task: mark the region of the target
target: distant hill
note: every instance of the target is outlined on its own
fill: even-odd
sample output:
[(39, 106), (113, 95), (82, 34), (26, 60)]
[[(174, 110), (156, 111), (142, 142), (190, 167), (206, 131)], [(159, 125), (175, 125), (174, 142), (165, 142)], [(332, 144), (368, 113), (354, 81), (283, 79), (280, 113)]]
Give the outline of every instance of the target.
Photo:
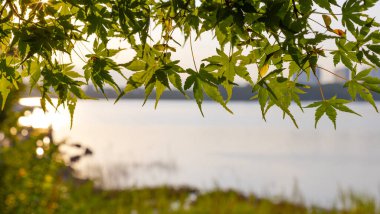
[[(341, 84), (326, 84), (322, 86), (323, 91), (326, 98), (330, 98), (334, 96), (344, 99), (351, 99), (346, 89), (345, 90)], [(231, 101), (247, 101), (253, 96), (252, 89), (249, 85), (244, 86), (236, 87), (233, 90)], [(300, 95), (301, 100), (320, 100), (321, 98), (319, 88), (316, 84), (309, 89), (305, 89), (306, 94)], [(170, 91), (165, 91), (161, 97), (161, 99), (166, 100), (180, 100), (187, 99), (177, 90)], [(144, 99), (145, 95), (143, 89), (138, 89), (131, 92), (122, 97), (122, 99)], [(91, 97), (101, 99), (106, 99), (102, 93), (96, 91), (93, 86), (88, 86), (85, 90), (86, 94)], [(116, 99), (118, 95), (112, 90), (114, 89), (106, 88), (105, 93), (108, 99)], [(21, 97), (37, 97), (41, 95), (37, 90), (33, 90), (30, 94), (26, 91)], [(373, 93), (374, 100), (380, 101), (380, 94)], [(222, 87), (221, 90), (223, 97), (227, 97), (225, 90)], [(153, 91), (149, 98), (150, 99), (155, 99), (155, 92)], [(188, 97), (193, 98), (191, 91), (187, 91)], [(204, 100), (210, 100), (206, 95)], [(358, 99), (360, 102), (360, 98), (358, 95)]]
[[(346, 88), (345, 90), (341, 84), (326, 84), (322, 86), (324, 94), (326, 98), (330, 98), (334, 96), (344, 99), (351, 99)], [(247, 101), (253, 96), (252, 89), (249, 85), (244, 86), (236, 87), (233, 90), (231, 101)], [(309, 89), (305, 89), (306, 94), (300, 95), (301, 100), (320, 100), (321, 98), (319, 87), (316, 84)], [(176, 90), (170, 91), (165, 91), (161, 97), (161, 99), (172, 100), (177, 100), (186, 99), (180, 92)], [(143, 89), (138, 89), (125, 95), (122, 99), (144, 99), (145, 95)], [(90, 85), (85, 91), (87, 95), (96, 98), (105, 98), (102, 94), (98, 92)], [(111, 89), (105, 89), (105, 93), (108, 99), (113, 99), (117, 98), (117, 94)], [(374, 94), (373, 95), (375, 100), (380, 100), (380, 94)], [(227, 97), (225, 90), (222, 87), (221, 90), (223, 97)], [(150, 99), (155, 99), (155, 92), (153, 91), (149, 98)], [(187, 94), (192, 98), (192, 92), (189, 91)], [(210, 100), (206, 95), (204, 100)], [(357, 100), (360, 100), (359, 96)]]

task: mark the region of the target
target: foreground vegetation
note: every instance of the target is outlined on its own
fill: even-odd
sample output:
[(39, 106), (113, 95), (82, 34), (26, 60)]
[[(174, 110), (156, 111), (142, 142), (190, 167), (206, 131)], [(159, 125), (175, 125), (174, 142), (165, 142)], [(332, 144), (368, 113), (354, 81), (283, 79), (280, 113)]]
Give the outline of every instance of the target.
[(94, 190), (90, 184), (86, 187), (82, 186), (82, 191), (74, 191), (70, 200), (65, 203), (65, 209), (57, 209), (58, 213), (66, 213), (70, 210), (70, 213), (228, 213), (254, 213), (263, 214), (282, 213), (286, 214), (307, 213), (333, 214), (337, 213), (354, 214), (364, 214), (379, 213), (373, 201), (353, 196), (349, 199), (352, 204), (344, 209), (335, 209), (337, 208), (326, 209), (318, 207), (312, 207), (283, 200), (277, 200), (265, 198), (260, 198), (253, 195), (244, 196), (237, 192), (233, 191), (214, 190), (210, 192), (200, 193), (196, 190), (188, 188), (174, 188), (165, 186), (152, 188), (141, 188), (118, 191), (106, 191)]
[(59, 146), (52, 144), (45, 148), (44, 156), (38, 156), (35, 152), (38, 146), (36, 142), (41, 139), (41, 135), (36, 135), (30, 139), (19, 142), (8, 148), (0, 147), (0, 213), (134, 213), (255, 213), (359, 213), (380, 213), (374, 200), (349, 195), (346, 201), (347, 206), (340, 209), (326, 209), (318, 207), (313, 207), (284, 200), (280, 200), (258, 197), (252, 194), (247, 196), (234, 191), (220, 190), (216, 189), (210, 192), (202, 192), (198, 190), (186, 187), (177, 188), (165, 186), (150, 188), (133, 188), (122, 190), (102, 190), (94, 187), (93, 181), (75, 179), (70, 168), (65, 165), (58, 150)]
[[(64, 143), (52, 142), (52, 138), (46, 130), (38, 130), (19, 126), (17, 123), (18, 117), (24, 114), (23, 110), (15, 111), (14, 106), (10, 105), (13, 101), (8, 103), (4, 110), (0, 112), (0, 213), (79, 213), (173, 213), (260, 213), (353, 213), (379, 213), (378, 205), (373, 199), (351, 195), (347, 195), (342, 204), (346, 205), (338, 209), (334, 208), (326, 209), (274, 198), (261, 198), (252, 194), (247, 196), (235, 191), (218, 189), (208, 192), (203, 192), (187, 187), (173, 187), (163, 186), (151, 188), (131, 188), (123, 190), (102, 190), (94, 187), (94, 182), (89, 180), (82, 180), (75, 178), (74, 172), (70, 167), (70, 163), (77, 161), (85, 155), (89, 153), (79, 145), (71, 145)], [(64, 145), (79, 149), (80, 155), (65, 159), (59, 148)]]
[(0, 213), (123, 213), (252, 213), (353, 213), (380, 213), (374, 200), (350, 195), (346, 198), (347, 206), (340, 209), (333, 208), (329, 209), (320, 208), (273, 198), (261, 198), (252, 194), (247, 196), (231, 190), (222, 190), (216, 189), (209, 192), (202, 192), (198, 190), (186, 187), (175, 187), (163, 186), (151, 188), (131, 188), (123, 190), (102, 190), (94, 187), (93, 181), (75, 179), (72, 175), (72, 171), (63, 162), (57, 145), (49, 145), (49, 148), (45, 147), (44, 157), (38, 156), (35, 152), (37, 147), (36, 143), (41, 136), (39, 135), (30, 139), (16, 143), (11, 147), (0, 149)]

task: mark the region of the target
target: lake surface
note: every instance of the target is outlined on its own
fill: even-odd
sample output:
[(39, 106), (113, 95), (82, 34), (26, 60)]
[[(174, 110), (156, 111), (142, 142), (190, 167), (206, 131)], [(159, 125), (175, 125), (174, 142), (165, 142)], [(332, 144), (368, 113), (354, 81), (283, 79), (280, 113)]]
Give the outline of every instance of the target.
[[(215, 187), (233, 188), (246, 193), (251, 192), (264, 196), (281, 195), (291, 197), (298, 188), (308, 203), (317, 203), (323, 205), (331, 205), (341, 192), (351, 190), (360, 193), (365, 193), (380, 199), (380, 115), (373, 110), (369, 104), (359, 103), (351, 105), (352, 109), (363, 115), (363, 117), (342, 113), (338, 114), (337, 131), (326, 118), (322, 118), (318, 125), (318, 129), (314, 129), (314, 111), (309, 109), (302, 113), (297, 109), (292, 109), (301, 128), (297, 129), (288, 118), (282, 120), (282, 113), (276, 109), (270, 111), (266, 122), (262, 120), (258, 104), (254, 102), (233, 102), (229, 104), (235, 115), (228, 114), (220, 105), (209, 102), (204, 103), (205, 118), (202, 117), (194, 101), (161, 101), (155, 111), (152, 101), (142, 108), (142, 100), (121, 100), (115, 105), (110, 101), (79, 101), (74, 118), (74, 127), (70, 131), (68, 123), (53, 124), (55, 128), (55, 137), (60, 140), (65, 138), (72, 143), (79, 142), (93, 150), (94, 155), (83, 159), (75, 165), (81, 175), (97, 178), (99, 183), (107, 188), (121, 188), (133, 185), (137, 186), (167, 184), (178, 185), (189, 185), (207, 190)], [(68, 119), (67, 112), (63, 116)]]

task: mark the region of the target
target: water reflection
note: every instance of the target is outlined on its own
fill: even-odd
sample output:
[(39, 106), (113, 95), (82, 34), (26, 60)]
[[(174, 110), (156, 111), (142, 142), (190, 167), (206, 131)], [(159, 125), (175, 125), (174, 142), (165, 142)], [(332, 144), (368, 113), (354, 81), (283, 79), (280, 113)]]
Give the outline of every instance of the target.
[[(24, 116), (20, 117), (18, 121), (21, 126), (34, 128), (35, 129), (48, 129), (51, 125), (55, 129), (64, 127), (69, 125), (70, 123), (67, 110), (64, 109), (63, 106), (56, 108), (50, 104), (47, 104), (46, 108), (47, 112), (44, 112), (40, 104), (40, 98), (36, 97), (32, 98), (21, 98), (18, 103), (23, 106), (31, 107), (33, 111), (25, 110)], [(58, 101), (57, 99), (52, 99), (52, 103), (57, 106)]]
[[(162, 184), (189, 185), (204, 189), (214, 188), (216, 183), (222, 188), (233, 188), (245, 192), (255, 192), (262, 195), (271, 194), (292, 195), (295, 179), (308, 202), (329, 203), (337, 197), (340, 188), (344, 190), (350, 189), (379, 196), (380, 173), (379, 169), (380, 157), (380, 134), (376, 128), (380, 118), (368, 105), (357, 104), (351, 108), (362, 114), (363, 118), (343, 113), (338, 115), (338, 130), (335, 131), (329, 120), (322, 118), (318, 130), (314, 129), (314, 112), (306, 110), (305, 114), (295, 113), (301, 128), (297, 130), (289, 120), (282, 120), (281, 111), (271, 111), (267, 123), (263, 122), (257, 103), (229, 103), (236, 114), (232, 115), (227, 113), (217, 104), (205, 102), (204, 108), (206, 117), (202, 117), (193, 103), (184, 101), (162, 101), (157, 111), (151, 106), (141, 107), (140, 101), (122, 100), (116, 105), (110, 102), (102, 101), (78, 102), (73, 130), (68, 127), (55, 131), (55, 137), (67, 138), (71, 141), (80, 142), (93, 149), (94, 156), (78, 163), (74, 166), (84, 175), (101, 177), (103, 185), (110, 185), (114, 182), (119, 187), (127, 187), (131, 185), (158, 185)], [(157, 164), (151, 164), (157, 161), (174, 165), (175, 171), (165, 170)], [(103, 173), (95, 173), (97, 167), (101, 169)], [(113, 176), (107, 176), (114, 171)]]

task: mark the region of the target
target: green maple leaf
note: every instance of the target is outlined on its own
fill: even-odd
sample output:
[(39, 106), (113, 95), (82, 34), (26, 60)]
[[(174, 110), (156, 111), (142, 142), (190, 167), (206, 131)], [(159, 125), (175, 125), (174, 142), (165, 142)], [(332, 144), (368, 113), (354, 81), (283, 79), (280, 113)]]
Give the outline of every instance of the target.
[(327, 115), (327, 116), (333, 124), (335, 129), (336, 129), (337, 110), (348, 113), (355, 114), (359, 116), (362, 116), (350, 109), (347, 105), (350, 101), (349, 101), (342, 99), (338, 99), (334, 97), (330, 99), (312, 103), (305, 107), (306, 108), (316, 108), (315, 115), (315, 128), (316, 128), (319, 121), (323, 115)]
[(6, 78), (2, 76), (0, 80), (0, 92), (2, 97), (2, 101), (1, 110), (3, 110), (6, 102), (6, 100), (10, 92), (10, 90), (12, 87), (13, 86), (11, 82), (9, 82)]

